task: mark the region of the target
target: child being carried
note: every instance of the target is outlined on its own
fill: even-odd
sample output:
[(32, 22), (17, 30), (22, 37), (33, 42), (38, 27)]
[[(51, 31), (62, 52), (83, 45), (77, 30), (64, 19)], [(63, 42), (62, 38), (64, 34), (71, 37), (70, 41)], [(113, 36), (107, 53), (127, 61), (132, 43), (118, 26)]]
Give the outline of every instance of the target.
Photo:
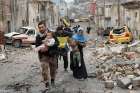
[(55, 39), (53, 37), (53, 33), (51, 32), (47, 32), (47, 36), (46, 37), (44, 41), (43, 39), (43, 44), (39, 46), (36, 48), (35, 47), (35, 51), (39, 52), (37, 51), (43, 51), (44, 52), (48, 51), (48, 47), (51, 46), (53, 46), (55, 43)]

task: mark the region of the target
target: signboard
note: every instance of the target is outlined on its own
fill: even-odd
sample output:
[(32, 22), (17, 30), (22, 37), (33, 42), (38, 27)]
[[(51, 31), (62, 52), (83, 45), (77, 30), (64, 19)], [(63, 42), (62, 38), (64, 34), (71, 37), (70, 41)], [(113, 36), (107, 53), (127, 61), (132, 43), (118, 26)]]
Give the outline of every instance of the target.
[(90, 7), (90, 13), (94, 15), (96, 14), (96, 2), (92, 2), (94, 3), (90, 3), (89, 9)]

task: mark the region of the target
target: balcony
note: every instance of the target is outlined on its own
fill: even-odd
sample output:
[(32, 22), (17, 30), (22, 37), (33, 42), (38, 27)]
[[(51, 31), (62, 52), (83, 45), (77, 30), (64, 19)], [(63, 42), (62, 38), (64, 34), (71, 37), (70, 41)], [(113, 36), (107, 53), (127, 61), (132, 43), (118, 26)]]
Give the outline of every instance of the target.
[(123, 2), (122, 1), (122, 6), (123, 6), (128, 9), (135, 9), (140, 8), (140, 0), (127, 0)]

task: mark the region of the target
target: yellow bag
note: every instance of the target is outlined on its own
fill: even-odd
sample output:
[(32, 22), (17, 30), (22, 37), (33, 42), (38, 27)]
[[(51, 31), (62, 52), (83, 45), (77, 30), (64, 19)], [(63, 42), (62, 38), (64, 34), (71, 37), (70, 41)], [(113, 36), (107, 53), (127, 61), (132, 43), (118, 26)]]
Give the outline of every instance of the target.
[(57, 37), (59, 41), (59, 46), (57, 47), (61, 48), (65, 48), (65, 44), (67, 43), (68, 37)]
[(68, 27), (70, 27), (70, 23), (65, 19), (63, 19), (64, 24)]

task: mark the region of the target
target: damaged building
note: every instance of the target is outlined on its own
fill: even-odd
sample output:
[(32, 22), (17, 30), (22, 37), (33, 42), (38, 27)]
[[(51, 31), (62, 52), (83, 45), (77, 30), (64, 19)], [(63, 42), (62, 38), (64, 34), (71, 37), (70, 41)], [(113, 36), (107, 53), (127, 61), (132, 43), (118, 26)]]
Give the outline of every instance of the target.
[(138, 36), (140, 32), (140, 26), (139, 28), (140, 20), (140, 0), (126, 0), (126, 1), (122, 3), (123, 8), (124, 6), (125, 11), (124, 15), (125, 13), (124, 17), (125, 16), (124, 20), (126, 24), (130, 27), (135, 36)]
[(11, 0), (0, 0), (0, 29), (4, 31), (5, 32), (10, 32), (11, 31), (12, 17), (12, 13), (11, 4)]
[(54, 9), (56, 9), (55, 3), (52, 2), (54, 1), (48, 0), (33, 0), (29, 2), (29, 25), (34, 26), (36, 26), (39, 21), (44, 20), (45, 20), (47, 24), (49, 27), (55, 25), (56, 25), (57, 22), (54, 21), (58, 19), (55, 19), (59, 17), (56, 17), (57, 13), (58, 12)]

